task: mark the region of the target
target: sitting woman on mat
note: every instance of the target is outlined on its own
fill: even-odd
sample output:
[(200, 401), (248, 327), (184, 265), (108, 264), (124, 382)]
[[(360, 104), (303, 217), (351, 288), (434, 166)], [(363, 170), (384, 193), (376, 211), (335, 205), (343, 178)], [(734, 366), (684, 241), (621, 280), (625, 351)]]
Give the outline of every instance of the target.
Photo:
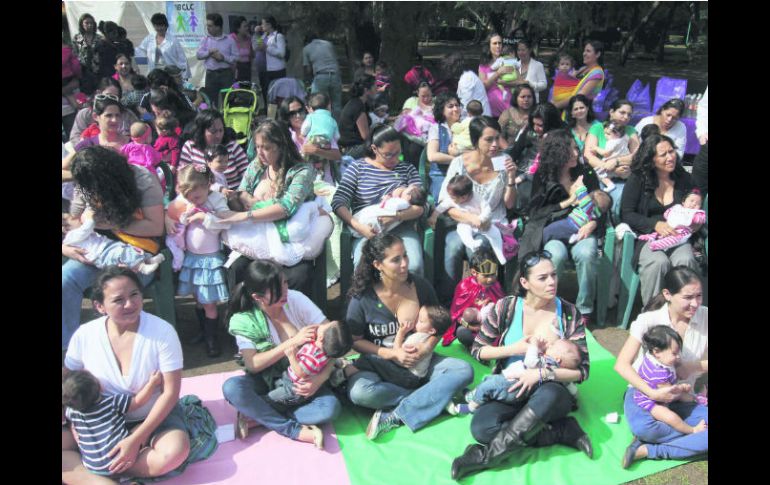
[(229, 378), (223, 385), (223, 395), (238, 411), (236, 426), (237, 436), (242, 439), (248, 435), (249, 420), (253, 420), (269, 429), (295, 440), (323, 446), (323, 433), (317, 425), (330, 422), (338, 416), (341, 410), (339, 401), (325, 384), (335, 367), (329, 364), (318, 374), (297, 380), (293, 388), (295, 395), (310, 399), (299, 405), (279, 408), (270, 404), (266, 396), (276, 385), (289, 364), (286, 353), (295, 351), (305, 343), (317, 340), (318, 327), (330, 323), (319, 308), (307, 297), (298, 291), (290, 290), (282, 268), (271, 261), (258, 260), (250, 263), (245, 271), (245, 279), (234, 289), (229, 310), (229, 332), (235, 337), (246, 374)]
[[(128, 411), (123, 418), (130, 431), (120, 430), (100, 453), (92, 450), (82, 459), (72, 431), (66, 427), (62, 427), (62, 482), (69, 484), (90, 483), (118, 483), (105, 475), (131, 477), (159, 477), (176, 469), (185, 462), (190, 452), (190, 440), (183, 409), (179, 401), (182, 371), (182, 348), (176, 332), (170, 324), (159, 318), (143, 311), (142, 286), (137, 274), (128, 269), (111, 266), (97, 276), (92, 296), (96, 310), (104, 316), (82, 325), (74, 334), (64, 361), (63, 379), (72, 371), (88, 370), (99, 382), (102, 394), (116, 397), (116, 402), (125, 402), (125, 410), (129, 403), (121, 399), (126, 394), (133, 395), (143, 389), (155, 372), (160, 372), (163, 385), (153, 391), (147, 403), (137, 409)], [(79, 440), (82, 448), (88, 437), (81, 434)], [(99, 414), (89, 409), (87, 415)]]
[(565, 386), (569, 383), (586, 381), (589, 374), (589, 358), (584, 327), (574, 305), (557, 297), (558, 281), (555, 268), (547, 251), (526, 253), (519, 261), (518, 295), (500, 299), (482, 324), (471, 351), (474, 357), (482, 362), (497, 359), (497, 364), (493, 372), (497, 374), (510, 363), (524, 358), (530, 337), (537, 336), (553, 342), (561, 338), (568, 339), (578, 345), (582, 360), (576, 370), (563, 368), (527, 369), (509, 391), (519, 390), (519, 395), (529, 394), (529, 398), (512, 405), (496, 401), (485, 403), (476, 409), (471, 422), (471, 433), (480, 444), (469, 445), (461, 456), (452, 461), (452, 479), (457, 480), (476, 471), (497, 467), (516, 450), (530, 446), (540, 447), (561, 444), (580, 450), (592, 458), (593, 452), (590, 440), (574, 418), (566, 415), (577, 407), (577, 401)]
[(708, 452), (708, 430), (697, 433), (686, 434), (654, 418), (649, 411), (641, 408), (634, 400), (633, 396), (636, 389), (657, 403), (664, 403), (690, 426), (696, 426), (702, 419), (708, 424), (708, 407), (695, 402), (681, 402), (675, 388), (652, 388), (637, 372), (643, 360), (642, 339), (647, 330), (656, 325), (666, 325), (671, 327), (682, 337), (681, 362), (676, 368), (677, 378), (693, 387), (698, 376), (708, 371), (708, 308), (702, 305), (702, 282), (697, 273), (685, 266), (677, 266), (668, 271), (663, 280), (662, 291), (651, 300), (630, 327), (630, 334), (616, 360), (615, 369), (629, 384), (624, 397), (624, 412), (634, 439), (623, 455), (622, 466), (627, 469), (633, 461), (645, 458), (654, 459), (686, 459)]
[[(367, 240), (363, 245), (362, 258), (354, 273), (346, 319), (354, 339), (353, 348), (360, 353), (371, 354), (410, 368), (434, 349), (442, 335), (433, 335), (421, 344), (392, 348), (399, 324), (397, 310), (411, 306), (415, 309), (411, 322), (417, 322), (417, 309), (425, 305), (437, 305), (438, 300), (432, 287), (425, 279), (409, 271), (409, 259), (403, 241), (392, 233), (386, 233)], [(366, 436), (372, 440), (394, 428), (406, 424), (411, 431), (418, 431), (436, 418), (450, 402), (452, 395), (471, 383), (474, 374), (471, 365), (459, 359), (434, 355), (427, 371), (427, 382), (415, 390), (409, 390), (386, 381), (378, 374), (370, 371), (360, 371), (350, 376), (348, 383), (349, 398), (354, 404), (376, 410), (368, 426)]]

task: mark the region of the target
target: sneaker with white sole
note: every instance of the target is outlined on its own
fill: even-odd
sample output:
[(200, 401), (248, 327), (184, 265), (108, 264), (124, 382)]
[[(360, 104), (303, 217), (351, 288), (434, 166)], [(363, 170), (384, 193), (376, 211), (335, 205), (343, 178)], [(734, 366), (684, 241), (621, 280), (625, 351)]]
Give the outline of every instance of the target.
[(401, 425), (402, 423), (398, 417), (392, 412), (386, 412), (382, 410), (376, 410), (369, 423), (366, 431), (366, 435), (369, 440), (374, 440), (379, 436)]

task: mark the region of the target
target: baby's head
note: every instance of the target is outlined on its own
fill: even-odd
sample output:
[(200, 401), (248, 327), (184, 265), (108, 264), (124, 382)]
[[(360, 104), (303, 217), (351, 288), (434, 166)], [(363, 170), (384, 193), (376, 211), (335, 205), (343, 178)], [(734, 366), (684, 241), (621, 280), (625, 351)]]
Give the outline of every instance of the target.
[(388, 116), (389, 107), (388, 104), (381, 104), (377, 106), (376, 106), (374, 110), (373, 111), (375, 115), (379, 118), (384, 118)]
[(467, 307), (463, 312), (461, 317), (466, 323), (471, 324), (477, 324), (481, 323), (480, 320), (480, 310), (474, 307)]
[(665, 325), (659, 325), (651, 328), (645, 333), (642, 340), (645, 349), (662, 364), (672, 367), (678, 363), (681, 357), (680, 353), (682, 345), (682, 338), (673, 328)]
[(614, 122), (607, 120), (604, 124), (604, 130), (605, 136), (609, 139), (615, 139), (624, 136), (625, 132), (624, 127)]
[(466, 110), (469, 116), (476, 117), (483, 115), (483, 104), (479, 101), (474, 99), (469, 102), (466, 107)]
[(640, 135), (640, 141), (644, 141), (648, 136), (655, 134), (660, 134), (660, 129), (655, 123), (651, 123), (642, 128)]
[(101, 387), (98, 379), (89, 372), (85, 370), (69, 372), (62, 382), (62, 405), (84, 413), (99, 401), (101, 393)]
[(416, 332), (426, 333), (437, 336), (442, 336), (451, 325), (451, 314), (444, 307), (438, 306), (431, 306), (425, 305), (420, 308), (417, 321), (415, 328)]
[(566, 74), (573, 68), (575, 63), (574, 58), (570, 55), (566, 53), (561, 53), (558, 58), (558, 71), (562, 72)]
[(569, 369), (576, 369), (579, 367), (581, 360), (581, 355), (580, 350), (575, 343), (567, 339), (560, 339), (551, 343), (546, 350), (544, 354), (558, 362), (560, 368)]
[(505, 57), (512, 57), (516, 55), (516, 43), (513, 39), (503, 38), (503, 44), (501, 52), (501, 55)]
[(323, 93), (313, 93), (308, 100), (308, 107), (310, 112), (312, 112), (321, 109), (330, 110), (331, 104), (329, 96)]
[(186, 200), (198, 207), (202, 206), (208, 199), (211, 184), (214, 184), (214, 175), (211, 169), (206, 165), (198, 163), (192, 163), (182, 168), (178, 172), (177, 192), (181, 194)]
[(686, 194), (682, 202), (683, 207), (690, 209), (701, 209), (703, 201), (702, 195), (699, 189), (695, 188)]
[(229, 161), (229, 152), (225, 146), (220, 144), (217, 144), (210, 147), (205, 150), (204, 157), (209, 168), (215, 172), (222, 173), (227, 169)]
[(146, 91), (149, 87), (149, 83), (148, 78), (140, 74), (134, 74), (130, 77), (130, 81), (135, 91)]
[(477, 283), (486, 288), (494, 284), (497, 280), (498, 265), (496, 255), (488, 248), (484, 246), (476, 250), (472, 255), (469, 262), (471, 275), (475, 277)]
[(473, 197), (473, 182), (467, 175), (457, 174), (450, 179), (447, 186), (447, 191), (449, 195), (456, 204), (462, 204), (467, 202)]
[(133, 122), (130, 127), (130, 132), (131, 138), (134, 143), (145, 144), (149, 144), (151, 140), (151, 132), (150, 128), (146, 123), (142, 122)]
[(401, 198), (407, 201), (412, 205), (416, 205), (420, 206), (424, 205), (427, 199), (427, 193), (425, 189), (420, 186), (416, 185), (409, 185), (401, 194)]
[(382, 61), (378, 61), (375, 65), (375, 73), (376, 75), (380, 75), (387, 74), (388, 67), (386, 62)]
[(156, 118), (156, 128), (160, 136), (172, 136), (179, 125), (179, 121), (174, 117), (168, 117), (163, 116)]
[(612, 201), (610, 196), (605, 192), (601, 190), (595, 190), (590, 192), (589, 196), (593, 202), (595, 207), (598, 208), (601, 214), (606, 214), (609, 210), (612, 205)]
[(344, 322), (336, 321), (320, 324), (316, 333), (316, 343), (324, 352), (329, 358), (339, 358), (344, 356), (352, 347), (352, 335), (348, 326)]

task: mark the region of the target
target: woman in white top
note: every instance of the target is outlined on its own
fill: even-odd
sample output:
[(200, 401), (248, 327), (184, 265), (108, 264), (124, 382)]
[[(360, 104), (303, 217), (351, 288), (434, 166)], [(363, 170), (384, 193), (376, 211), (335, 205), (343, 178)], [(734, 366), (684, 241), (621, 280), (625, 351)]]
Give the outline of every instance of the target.
[(635, 388), (656, 402), (665, 403), (689, 425), (693, 426), (703, 419), (708, 423), (708, 408), (695, 402), (675, 401), (677, 395), (670, 388), (652, 389), (637, 373), (643, 358), (642, 337), (652, 326), (665, 325), (672, 327), (682, 337), (681, 364), (676, 368), (679, 381), (693, 385), (697, 377), (708, 370), (708, 308), (702, 306), (702, 283), (697, 273), (686, 266), (676, 266), (665, 274), (662, 293), (650, 301), (644, 310), (631, 325), (630, 334), (616, 360), (615, 369), (630, 385), (626, 391), (624, 401), (625, 416), (635, 437), (624, 454), (622, 465), (625, 469), (635, 460), (643, 458), (658, 459), (684, 459), (708, 452), (708, 430), (691, 434), (684, 434), (657, 420), (635, 403), (633, 397)]
[(135, 57), (147, 57), (148, 73), (156, 68), (160, 68), (172, 65), (177, 66), (182, 72), (183, 79), (188, 79), (190, 75), (187, 58), (181, 45), (175, 37), (167, 32), (169, 24), (166, 16), (162, 13), (156, 13), (151, 18), (151, 22), (156, 34), (148, 34), (142, 41), (135, 51)]
[(676, 146), (676, 150), (680, 158), (684, 156), (684, 151), (687, 141), (687, 129), (684, 123), (679, 120), (684, 111), (684, 102), (680, 99), (676, 98), (672, 98), (665, 103), (660, 107), (655, 115), (646, 117), (640, 120), (635, 128), (637, 133), (641, 134), (642, 129), (649, 124), (654, 124), (658, 126), (661, 134), (667, 136), (673, 140)]
[[(472, 120), (469, 127), (473, 149), (464, 153), (452, 160), (446, 174), (437, 203), (449, 198), (447, 187), (449, 181), (455, 174), (467, 174), (473, 182), (473, 197), (479, 197), (489, 204), (491, 211), (490, 221), (505, 219), (506, 209), (513, 209), (516, 198), (515, 178), (516, 174), (516, 167), (510, 157), (505, 158), (504, 167), (495, 168), (492, 158), (500, 154), (502, 149), (500, 142), (500, 127), (497, 121), (490, 117), (480, 116)], [(445, 275), (437, 277), (444, 284), (440, 289), (440, 298), (444, 301), (449, 301), (452, 297), (455, 287), (462, 277), (462, 263), (464, 255), (471, 256), (454, 229), (447, 234), (445, 241), (444, 267)], [(466, 223), (485, 230), (489, 227), (482, 227), (480, 216), (460, 209), (452, 208), (447, 211), (448, 216), (458, 222)], [(489, 244), (485, 237), (479, 235), (483, 240), (483, 244)]]
[(513, 84), (520, 84), (527, 83), (534, 88), (536, 103), (539, 103), (539, 93), (547, 88), (547, 79), (545, 73), (544, 67), (542, 63), (532, 58), (532, 51), (531, 42), (527, 39), (518, 40), (517, 47), (517, 56), (521, 63), (519, 79)]
[[(103, 394), (136, 393), (144, 386), (156, 370), (162, 374), (163, 385), (155, 390), (153, 396), (148, 403), (126, 415), (128, 427), (135, 425), (130, 434), (115, 446), (116, 452), (110, 466), (111, 473), (137, 477), (159, 477), (179, 467), (187, 458), (190, 448), (190, 441), (179, 400), (183, 364), (182, 347), (174, 328), (168, 323), (157, 317), (143, 312), (142, 287), (136, 274), (130, 270), (113, 266), (107, 268), (97, 277), (92, 296), (96, 310), (104, 316), (80, 326), (73, 336), (64, 361), (63, 378), (69, 371), (88, 370), (99, 380)], [(91, 473), (83, 466), (72, 432), (64, 426), (62, 432), (62, 483), (116, 483), (111, 480)]]
[(277, 31), (278, 25), (273, 16), (267, 16), (262, 19), (262, 27), (265, 34), (264, 41), (261, 45), (257, 45), (256, 49), (266, 52), (266, 65), (267, 71), (266, 76), (267, 86), (262, 87), (267, 92), (272, 81), (286, 76), (286, 43), (284, 35)]

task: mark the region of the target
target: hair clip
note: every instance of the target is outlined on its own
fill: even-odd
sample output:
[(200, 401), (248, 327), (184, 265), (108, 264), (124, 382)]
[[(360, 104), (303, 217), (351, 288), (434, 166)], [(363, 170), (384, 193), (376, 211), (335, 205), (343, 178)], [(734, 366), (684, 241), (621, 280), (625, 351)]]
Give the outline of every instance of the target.
[(206, 173), (208, 169), (208, 166), (204, 164), (202, 164), (194, 163), (193, 166), (195, 171), (196, 171), (200, 173)]

